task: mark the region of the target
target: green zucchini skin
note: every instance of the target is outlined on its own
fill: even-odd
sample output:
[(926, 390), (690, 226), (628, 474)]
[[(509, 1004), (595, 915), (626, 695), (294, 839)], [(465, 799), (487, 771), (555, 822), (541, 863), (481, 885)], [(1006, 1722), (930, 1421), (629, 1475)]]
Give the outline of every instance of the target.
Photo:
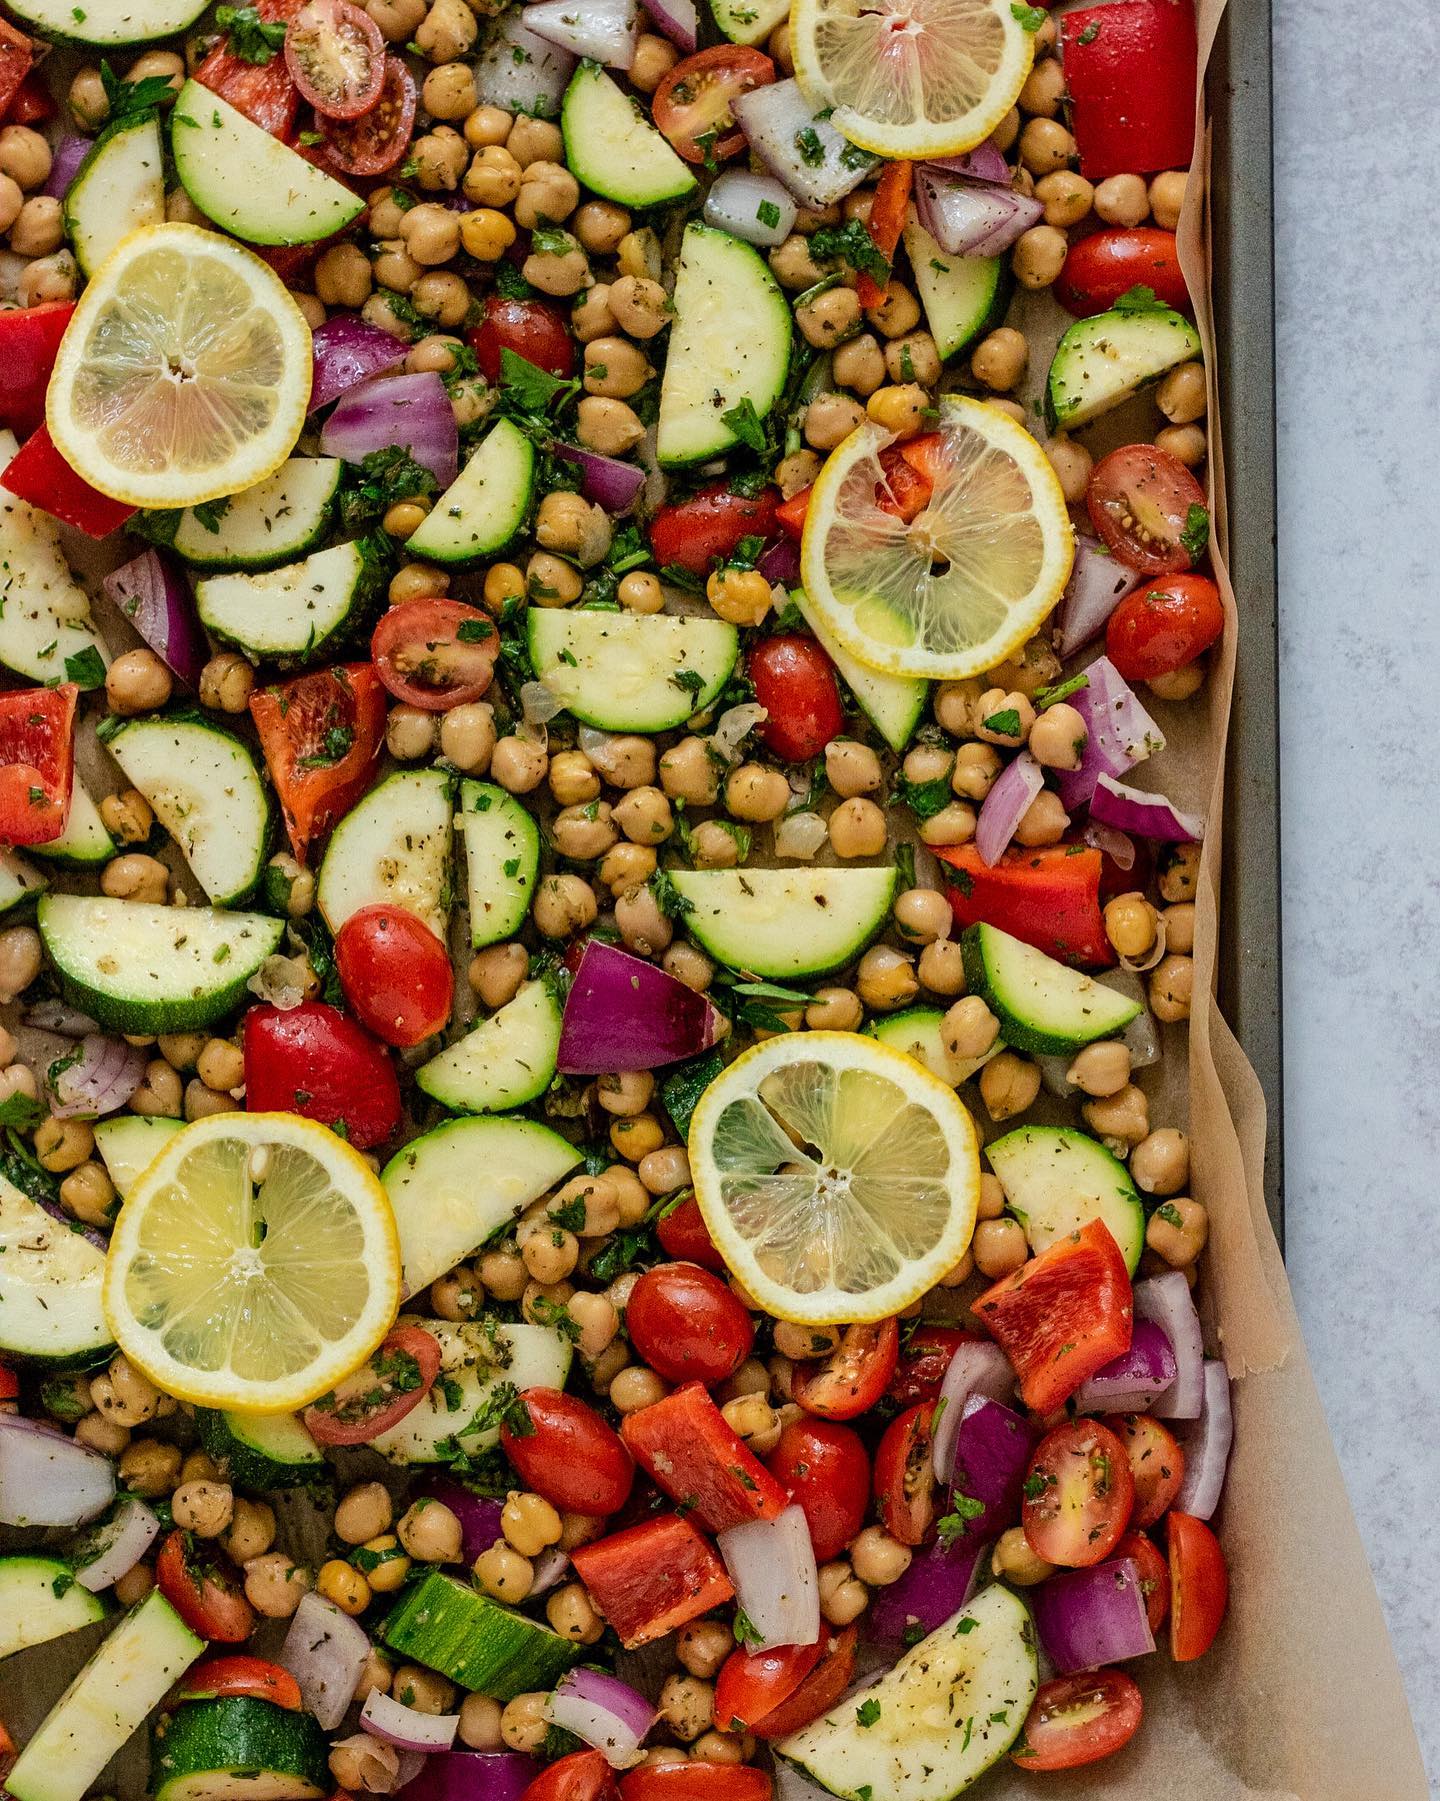
[(507, 1608), (452, 1577), (433, 1570), (406, 1593), (380, 1626), (380, 1635), (391, 1648), (445, 1674), (468, 1690), (484, 1692), (503, 1704), (519, 1694), (549, 1688), (584, 1654), (584, 1647), (565, 1640), (545, 1626)]
[(151, 1792), (156, 1801), (237, 1801), (244, 1795), (261, 1801), (315, 1801), (330, 1789), (327, 1739), (312, 1716), (252, 1696), (228, 1696), (183, 1702), (156, 1722), (151, 1739)]

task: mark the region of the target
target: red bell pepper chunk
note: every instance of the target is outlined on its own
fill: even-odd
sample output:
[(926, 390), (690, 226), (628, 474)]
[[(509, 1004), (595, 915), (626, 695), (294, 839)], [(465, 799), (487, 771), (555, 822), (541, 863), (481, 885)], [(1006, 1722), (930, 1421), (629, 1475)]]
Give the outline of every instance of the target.
[(1194, 146), (1198, 54), (1193, 0), (1120, 0), (1067, 13), (1061, 21), (1063, 70), (1070, 101), (1070, 120), (1084, 177), (1097, 181), (1117, 173), (1189, 168)]
[(4, 117), (5, 123), (34, 126), (38, 126), (55, 118), (58, 109), (54, 99), (37, 70), (32, 68), (20, 83)]
[[(914, 163), (908, 161), (896, 161), (886, 164), (877, 183), (866, 227), (873, 243), (888, 262), (893, 262), (904, 224), (913, 184)], [(885, 288), (862, 270), (857, 277), (857, 293), (862, 307), (868, 309), (878, 306), (884, 296)]]
[(707, 1529), (715, 1533), (757, 1519), (774, 1519), (789, 1503), (789, 1494), (731, 1428), (704, 1387), (698, 1383), (685, 1384), (660, 1401), (624, 1417), (620, 1434), (631, 1453), (668, 1495), (684, 1504)]
[(775, 520), (784, 532), (796, 541), (800, 540), (813, 489), (812, 482), (775, 508)]
[(62, 834), (67, 823), (72, 790), (76, 705), (80, 688), (71, 681), (53, 687), (19, 690), (0, 695), (0, 843), (11, 845), (46, 843)]
[(13, 104), (30, 72), (34, 58), (34, 45), (31, 39), (0, 18), (0, 118), (9, 123), (29, 123), (13, 117)]
[(54, 446), (47, 428), (41, 423), (0, 474), (0, 485), (35, 507), (97, 539), (107, 536), (133, 516), (138, 509), (100, 493), (73, 470)]
[(733, 1598), (734, 1588), (720, 1558), (691, 1521), (678, 1514), (664, 1514), (573, 1550), (571, 1560), (591, 1597), (628, 1650), (653, 1641)]
[(1133, 1325), (1133, 1294), (1128, 1271), (1115, 1240), (1101, 1221), (1094, 1220), (1064, 1237), (982, 1294), (974, 1309), (1018, 1372), (1023, 1400), (1038, 1414), (1052, 1414), (1091, 1375), (1130, 1348)]
[(1099, 901), (1102, 860), (1100, 851), (1083, 845), (1062, 845), (1035, 850), (1011, 849), (993, 866), (987, 865), (973, 845), (936, 847), (936, 854), (958, 872), (947, 892), (956, 918), (962, 927), (983, 921), (1069, 964), (1087, 966), (1109, 966), (1116, 959), (1105, 932)]
[(75, 309), (74, 301), (58, 301), (0, 313), (0, 424), (11, 427), (21, 439), (27, 437), (44, 422), (46, 390), (62, 337)]
[(0, 1363), (0, 1402), (8, 1402), (18, 1399), (20, 1388), (18, 1374), (8, 1365)]

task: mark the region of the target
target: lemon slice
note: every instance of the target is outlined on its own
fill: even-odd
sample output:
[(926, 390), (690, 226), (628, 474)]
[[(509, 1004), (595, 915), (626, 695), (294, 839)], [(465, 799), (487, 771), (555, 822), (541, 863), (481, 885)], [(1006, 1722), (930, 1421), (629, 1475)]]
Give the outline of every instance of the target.
[(880, 455), (893, 441), (889, 433), (869, 422), (859, 427), (831, 453), (814, 484), (802, 540), (802, 577), (808, 600), (844, 647), (869, 667), (896, 675), (958, 680), (994, 668), (1036, 631), (1062, 594), (1073, 560), (1073, 533), (1061, 487), (1038, 441), (1006, 415), (981, 401), (948, 395), (940, 402), (939, 449), (928, 461), (934, 484), (929, 504), (909, 523), (878, 504), (891, 493)]
[(360, 1366), (390, 1328), (401, 1296), (398, 1236), (389, 1201), (377, 1177), (357, 1152), (324, 1126), (288, 1113), (235, 1113), (204, 1117), (175, 1134), (136, 1180), (121, 1211), (108, 1251), (103, 1298), (109, 1325), (123, 1353), (167, 1393), (195, 1404), (261, 1413), (297, 1411)]
[(964, 1255), (974, 1229), (980, 1180), (978, 1141), (971, 1118), (953, 1090), (909, 1057), (869, 1037), (843, 1032), (806, 1032), (770, 1038), (738, 1058), (704, 1091), (690, 1126), (689, 1154), (696, 1195), (711, 1236), (740, 1284), (774, 1316), (804, 1323), (848, 1323), (889, 1317), (928, 1291)]
[(275, 273), (253, 253), (212, 231), (182, 223), (141, 228), (124, 239), (88, 283), (63, 339), (47, 393), (47, 424), (65, 461), (104, 495), (139, 507), (182, 508), (239, 492), (268, 477), (290, 454), (303, 426), (311, 389), (312, 345), (309, 325)]
[(886, 158), (920, 159), (955, 154), (972, 149), (994, 131), (1015, 102), (1034, 61), (1034, 36), (1024, 29), (1010, 0), (794, 0), (789, 19), (796, 78), (812, 107), (831, 106), (833, 126), (854, 143)]

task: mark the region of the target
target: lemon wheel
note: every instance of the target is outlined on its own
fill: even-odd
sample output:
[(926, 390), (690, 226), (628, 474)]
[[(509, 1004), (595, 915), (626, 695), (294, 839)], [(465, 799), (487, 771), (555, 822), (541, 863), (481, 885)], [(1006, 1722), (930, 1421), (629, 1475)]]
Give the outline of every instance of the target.
[(199, 1405), (262, 1413), (295, 1412), (364, 1362), (391, 1326), (401, 1294), (398, 1236), (386, 1192), (365, 1161), (338, 1136), (312, 1121), (282, 1113), (226, 1113), (198, 1120), (175, 1135), (137, 1179), (121, 1211), (109, 1248), (103, 1302), (111, 1330), (124, 1354), (167, 1393)]
[(1015, 102), (1034, 61), (1034, 41), (1009, 0), (794, 0), (789, 19), (795, 74), (812, 106), (832, 106), (834, 127), (859, 146), (888, 158), (921, 159), (961, 153), (973, 148), (993, 132)]
[(86, 287), (61, 344), (47, 394), (47, 424), (59, 452), (92, 486), (120, 502), (152, 508), (183, 508), (248, 489), (272, 473), (289, 457), (304, 423), (311, 388), (312, 338), (302, 313), (275, 273), (249, 250), (209, 230), (185, 223), (143, 228), (124, 239)]
[(978, 1141), (970, 1116), (953, 1090), (905, 1055), (858, 1033), (812, 1032), (770, 1038), (738, 1058), (703, 1093), (690, 1127), (689, 1152), (696, 1196), (709, 1231), (737, 1279), (762, 1306), (781, 1319), (808, 1323), (848, 1323), (889, 1317), (930, 1289), (964, 1254), (974, 1230), (980, 1179)]
[(935, 437), (914, 443), (932, 487), (927, 506), (907, 522), (898, 510), (882, 456), (894, 440), (875, 424), (862, 424), (831, 453), (814, 484), (802, 540), (802, 577), (808, 600), (847, 650), (871, 668), (895, 675), (957, 680), (994, 668), (1037, 630), (1062, 594), (1073, 560), (1073, 533), (1061, 487), (1039, 443), (1012, 419), (986, 403), (959, 396), (943, 397)]

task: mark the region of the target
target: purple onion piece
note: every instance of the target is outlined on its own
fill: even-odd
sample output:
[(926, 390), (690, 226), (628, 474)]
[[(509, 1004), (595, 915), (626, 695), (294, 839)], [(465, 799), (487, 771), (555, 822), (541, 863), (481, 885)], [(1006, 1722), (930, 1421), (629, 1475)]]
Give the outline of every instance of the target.
[(434, 474), (442, 490), (454, 481), (458, 472), (458, 428), (447, 390), (439, 374), (428, 372), (380, 377), (349, 390), (336, 402), (321, 432), (321, 452), (357, 465), (372, 452), (397, 447), (406, 448), (415, 460)]
[(187, 578), (177, 563), (167, 554), (152, 547), (102, 578), (105, 591), (149, 647), (156, 652), (176, 676), (190, 688), (197, 689), (201, 673), (209, 657), (209, 647), (198, 619)]
[(724, 1028), (722, 1017), (708, 999), (645, 959), (593, 938), (586, 945), (572, 981), (564, 1010), (557, 1066), (563, 1073), (584, 1074), (651, 1069), (700, 1054), (717, 1042)]
[(360, 383), (399, 367), (406, 359), (406, 346), (388, 333), (354, 316), (336, 315), (317, 328), (313, 335), (313, 375), (309, 411), (312, 415)]
[(991, 867), (998, 862), (1013, 838), (1022, 819), (1044, 784), (1044, 771), (1029, 750), (1022, 750), (1002, 771), (985, 798), (976, 824), (975, 843), (981, 859)]
[(977, 1539), (961, 1539), (948, 1547), (937, 1541), (916, 1552), (906, 1572), (894, 1583), (873, 1591), (871, 1603), (862, 1623), (866, 1637), (876, 1642), (905, 1646), (933, 1631), (968, 1602), (975, 1590), (990, 1556), (990, 1543)]
[(1030, 1593), (1039, 1641), (1060, 1674), (1108, 1666), (1155, 1650), (1137, 1565), (1127, 1557), (1052, 1576)]
[(1063, 804), (1070, 813), (1089, 801), (1101, 776), (1119, 777), (1141, 761), (1165, 748), (1165, 737), (1108, 657), (1101, 655), (1085, 668), (1086, 684), (1067, 698), (1085, 722), (1087, 737), (1080, 763), (1077, 769), (1057, 771), (1057, 786)]
[(1181, 811), (1163, 795), (1130, 787), (1105, 774), (1100, 774), (1090, 801), (1091, 819), (1136, 837), (1163, 842), (1201, 842), (1205, 832), (1205, 822), (1202, 816)]

